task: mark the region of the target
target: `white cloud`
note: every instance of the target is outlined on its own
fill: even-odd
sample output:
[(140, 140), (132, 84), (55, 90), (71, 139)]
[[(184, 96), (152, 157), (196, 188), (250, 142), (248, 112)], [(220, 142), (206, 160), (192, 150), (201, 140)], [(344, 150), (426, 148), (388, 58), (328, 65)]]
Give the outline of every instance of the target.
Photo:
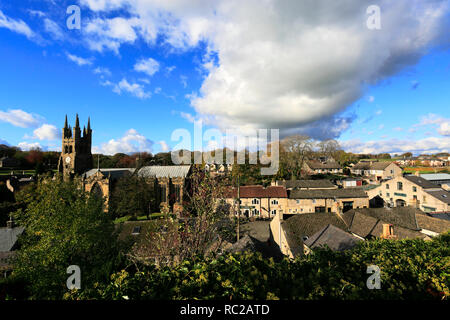
[(445, 17), (448, 12), (448, 2), (429, 0), (394, 1), (383, 0), (378, 3), (382, 8), (382, 31), (369, 30), (366, 26), (366, 8), (373, 4), (373, 0), (350, 0), (343, 3), (324, 1), (281, 1), (199, 0), (194, 2), (186, 0), (163, 1), (155, 0), (116, 0), (110, 3), (102, 0), (82, 0), (83, 4), (96, 11), (108, 12), (120, 8), (127, 11), (131, 18), (119, 20), (97, 18), (89, 23), (87, 29), (87, 41), (94, 41), (98, 50), (108, 49), (118, 52), (122, 43), (133, 43), (138, 36), (151, 44), (159, 34), (163, 35), (162, 39), (174, 49), (185, 50), (196, 46), (202, 41), (207, 44), (203, 66), (209, 73), (204, 80), (199, 95), (190, 101), (199, 116), (211, 119), (221, 128), (238, 127), (246, 125), (295, 131), (323, 119), (329, 119), (362, 97), (368, 85), (375, 84), (418, 62), (428, 49), (441, 41), (446, 41)]
[(154, 143), (151, 140), (140, 134), (134, 129), (129, 129), (122, 138), (118, 139), (112, 139), (106, 143), (102, 144), (100, 148), (96, 147), (92, 148), (94, 153), (101, 153), (111, 155), (118, 153), (126, 153), (128, 154), (136, 152), (152, 152), (152, 147)]
[(374, 96), (370, 96), (369, 95), (368, 100), (370, 103), (374, 102), (375, 99)]
[(112, 75), (111, 71), (107, 68), (102, 67), (98, 67), (93, 70), (93, 72), (96, 74), (100, 74), (102, 76), (110, 76)]
[(46, 31), (51, 34), (52, 37), (56, 40), (60, 40), (64, 38), (64, 34), (62, 30), (57, 23), (50, 19), (46, 18), (44, 20), (44, 26)]
[(447, 121), (442, 123), (441, 123), (439, 128), (438, 129), (438, 133), (444, 136), (450, 136), (450, 120)]
[(113, 85), (113, 92), (120, 94), (121, 94), (123, 90), (141, 99), (146, 99), (150, 97), (151, 97), (151, 93), (144, 90), (144, 89), (143, 85), (136, 83), (130, 83), (124, 78), (117, 84), (112, 84), (110, 81), (104, 82), (104, 85)]
[(450, 151), (450, 137), (429, 137), (415, 141), (411, 140), (391, 139), (380, 141), (370, 141), (362, 142), (361, 140), (357, 139), (345, 141), (340, 141), (340, 144), (343, 149), (349, 152), (358, 153), (366, 153), (364, 154), (373, 153), (398, 153), (411, 152), (415, 154), (427, 153), (448, 152)]
[(436, 114), (434, 114), (430, 113), (426, 115), (421, 117), (421, 122), (413, 126), (410, 130), (411, 131), (415, 132), (418, 128), (431, 125), (433, 126), (437, 126), (437, 132), (442, 135), (445, 136), (450, 136), (450, 119), (441, 116)]
[(92, 64), (92, 61), (89, 59), (87, 59), (73, 55), (69, 53), (66, 53), (67, 58), (72, 61), (79, 65), (79, 66), (90, 65)]
[(33, 149), (40, 149), (44, 150), (46, 148), (43, 148), (41, 144), (37, 142), (33, 143), (24, 142), (20, 142), (18, 145), (18, 146), (21, 150), (26, 151)]
[(184, 88), (188, 87), (187, 86), (187, 77), (183, 75), (181, 75), (180, 78), (180, 80)]
[(17, 33), (25, 35), (28, 39), (31, 39), (36, 37), (36, 35), (24, 21), (20, 20), (15, 20), (9, 17), (7, 17), (0, 9), (0, 27), (6, 28)]
[(34, 136), (33, 137), (40, 140), (59, 140), (61, 137), (61, 133), (59, 129), (56, 126), (48, 124), (43, 124), (42, 126), (38, 128), (33, 131)]
[(159, 69), (160, 65), (159, 64), (155, 59), (151, 58), (146, 58), (148, 59), (143, 59), (137, 62), (134, 66), (134, 70), (139, 72), (143, 72), (150, 76), (151, 76), (156, 73)]
[(0, 121), (7, 122), (17, 127), (26, 128), (38, 126), (41, 120), (39, 116), (31, 114), (20, 109), (12, 109), (14, 110), (2, 111), (0, 109)]
[(157, 142), (161, 145), (160, 146), (162, 152), (166, 152), (170, 150), (170, 148), (164, 140)]

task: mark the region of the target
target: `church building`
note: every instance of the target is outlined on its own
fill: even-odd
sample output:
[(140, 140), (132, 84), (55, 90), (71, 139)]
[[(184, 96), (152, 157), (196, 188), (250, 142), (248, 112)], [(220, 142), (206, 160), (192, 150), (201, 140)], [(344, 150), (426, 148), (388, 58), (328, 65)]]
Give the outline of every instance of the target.
[(93, 168), (93, 159), (91, 151), (92, 145), (92, 132), (89, 118), (87, 128), (83, 128), (83, 136), (81, 132), (78, 115), (77, 114), (75, 127), (73, 129), (68, 125), (67, 116), (63, 130), (62, 145), (62, 150), (58, 165), (58, 170), (63, 176), (64, 180), (74, 179), (77, 175), (81, 181), (85, 191), (91, 193), (95, 193), (103, 197), (105, 201), (106, 208), (108, 208), (109, 200), (117, 181), (123, 177), (135, 174), (144, 178), (147, 183), (152, 185), (155, 190), (157, 207), (156, 210), (160, 210), (164, 207), (175, 213), (180, 213), (183, 209), (183, 202), (188, 179), (191, 172), (191, 165), (163, 166), (145, 166), (138, 169), (134, 168)]

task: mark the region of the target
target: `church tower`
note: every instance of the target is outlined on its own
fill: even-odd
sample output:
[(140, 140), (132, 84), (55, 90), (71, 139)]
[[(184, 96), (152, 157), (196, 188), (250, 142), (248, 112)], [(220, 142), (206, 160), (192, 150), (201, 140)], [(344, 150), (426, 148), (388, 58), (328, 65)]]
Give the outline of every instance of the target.
[(62, 130), (62, 150), (58, 165), (58, 171), (63, 174), (64, 179), (68, 179), (72, 178), (76, 175), (80, 175), (92, 168), (93, 157), (91, 153), (92, 141), (92, 131), (90, 125), (90, 117), (88, 120), (87, 129), (85, 126), (82, 133), (80, 127), (78, 115), (77, 113), (75, 127), (72, 129), (68, 124), (67, 115), (66, 115), (64, 127)]

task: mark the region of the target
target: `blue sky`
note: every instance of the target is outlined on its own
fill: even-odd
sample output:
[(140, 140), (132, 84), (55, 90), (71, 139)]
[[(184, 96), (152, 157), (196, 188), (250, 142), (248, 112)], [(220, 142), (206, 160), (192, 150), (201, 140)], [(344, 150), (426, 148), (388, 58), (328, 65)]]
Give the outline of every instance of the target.
[[(337, 139), (346, 150), (354, 152), (427, 153), (450, 150), (450, 51), (446, 31), (450, 21), (448, 1), (400, 1), (394, 5), (387, 1), (378, 1), (381, 8), (381, 30), (370, 30), (364, 26), (367, 16), (365, 10), (371, 1), (348, 1), (347, 7), (318, 3), (268, 1), (265, 7), (252, 0), (243, 4), (238, 1), (174, 1), (169, 3), (149, 0), (126, 0), (32, 1), (24, 0), (19, 8), (15, 1), (2, 1), (0, 7), (0, 142), (26, 149), (38, 146), (47, 150), (60, 150), (60, 131), (67, 113), (73, 126), (75, 114), (79, 114), (82, 126), (91, 117), (94, 151), (106, 153), (148, 151), (155, 153), (172, 149), (178, 142), (171, 140), (171, 134), (177, 127), (193, 131), (193, 120), (202, 120), (207, 128), (231, 129), (240, 134), (255, 128), (279, 128), (282, 137), (288, 134), (307, 134), (317, 139)], [(68, 30), (66, 9), (71, 3), (81, 7), (81, 30)]]

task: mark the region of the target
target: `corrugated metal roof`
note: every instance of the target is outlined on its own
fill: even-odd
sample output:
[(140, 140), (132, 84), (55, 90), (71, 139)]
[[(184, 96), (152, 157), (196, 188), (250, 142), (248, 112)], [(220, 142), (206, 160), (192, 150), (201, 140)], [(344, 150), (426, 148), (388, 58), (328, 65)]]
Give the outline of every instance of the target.
[(435, 180), (450, 180), (450, 174), (444, 173), (438, 173), (434, 174), (420, 174), (420, 178), (421, 177), (425, 179), (430, 181)]
[(181, 177), (186, 178), (192, 166), (188, 165), (180, 165), (178, 166), (149, 166), (143, 167), (139, 170), (138, 175), (144, 177), (154, 177), (158, 178), (165, 177), (173, 178), (177, 177)]

